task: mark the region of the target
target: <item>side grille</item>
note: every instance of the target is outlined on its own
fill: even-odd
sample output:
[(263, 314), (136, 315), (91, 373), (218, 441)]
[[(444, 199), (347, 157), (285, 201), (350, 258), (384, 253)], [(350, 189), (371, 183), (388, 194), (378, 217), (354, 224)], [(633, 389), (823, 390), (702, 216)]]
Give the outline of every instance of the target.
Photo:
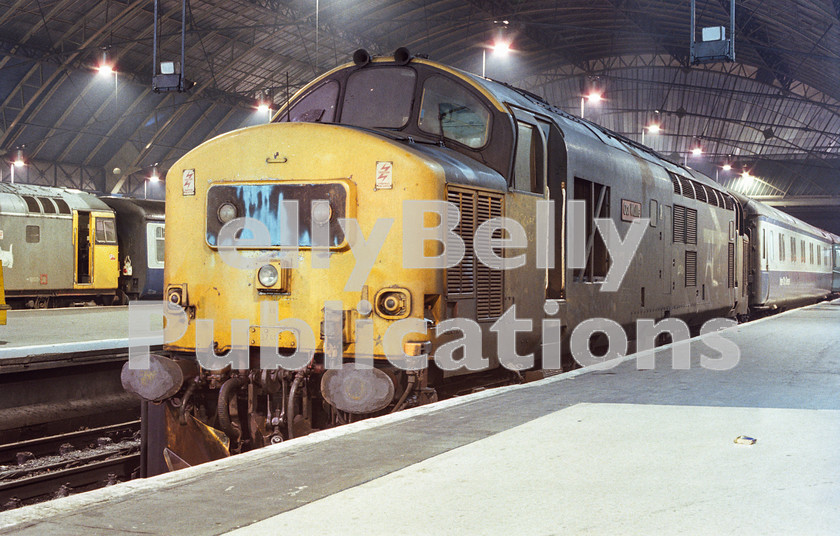
[(742, 250), (742, 255), (743, 269), (742, 278), (740, 283), (742, 292), (742, 296), (746, 296), (748, 290), (749, 266), (750, 262), (749, 255), (749, 243), (744, 240)]
[(450, 189), (447, 196), (447, 201), (453, 204), (460, 210), (461, 218), (459, 223), (454, 232), (463, 239), (465, 246), (465, 255), (459, 264), (446, 270), (446, 279), (447, 295), (454, 299), (473, 297), (475, 290), (475, 260), (473, 245), (473, 241), (476, 228), (476, 200), (475, 191), (470, 191)]
[(693, 185), (691, 180), (684, 178), (680, 177), (680, 181), (682, 186), (682, 195), (691, 199), (695, 199), (696, 198)]
[(726, 209), (730, 210), (734, 210), (735, 208), (735, 203), (734, 198), (724, 193)]
[(480, 224), (494, 217), (502, 217), (504, 212), (503, 195), (493, 193), (460, 188), (449, 187), (446, 200), (458, 207), (461, 213), (461, 219), (454, 231), (463, 239), (465, 246), (464, 257), (460, 264), (446, 270), (446, 286), (448, 299), (459, 299), (476, 298), (477, 317), (480, 321), (498, 318), (503, 312), (504, 271), (491, 269), (479, 262), (475, 256), (474, 239), (475, 232)]
[(732, 241), (728, 245), (728, 288), (735, 288), (735, 245)]
[(686, 207), (679, 205), (674, 205), (673, 210), (673, 242), (676, 243), (685, 242), (686, 211)]
[(670, 178), (672, 182), (674, 189), (674, 193), (678, 194), (682, 194), (679, 178), (674, 174), (673, 173), (669, 173)]
[(694, 209), (690, 209), (686, 208), (686, 236), (685, 243), (697, 245), (697, 211)]
[(702, 184), (698, 183), (693, 183), (697, 196), (697, 200), (701, 202), (707, 203), (708, 199), (705, 188)]
[[(503, 271), (491, 269), (479, 262), (476, 266), (477, 276), (477, 319), (497, 319), (503, 312)], [(482, 192), (478, 192), (478, 214), (476, 227), (485, 221), (495, 217), (500, 217), (504, 214), (502, 210), (503, 202), (503, 196)], [(502, 253), (497, 250), (497, 254)]]
[(696, 287), (697, 283), (697, 251), (685, 251), (685, 287)]

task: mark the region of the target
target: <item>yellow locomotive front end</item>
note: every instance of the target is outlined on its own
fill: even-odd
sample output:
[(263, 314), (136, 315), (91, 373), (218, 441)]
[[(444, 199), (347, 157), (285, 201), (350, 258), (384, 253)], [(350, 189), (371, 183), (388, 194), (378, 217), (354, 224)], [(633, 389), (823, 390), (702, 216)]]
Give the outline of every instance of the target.
[[(171, 228), (166, 247), (166, 299), (180, 310), (167, 318), (170, 325), (165, 350), (179, 361), (197, 361), (201, 372), (191, 378), (190, 403), (210, 413), (205, 423), (224, 432), (232, 451), (258, 447), (324, 427), (392, 409), (406, 402), (408, 388), (423, 394), (424, 372), (408, 372), (393, 362), (426, 352), (430, 341), (423, 318), (439, 305), (443, 282), (441, 271), (408, 268), (403, 264), (404, 243), (414, 243), (404, 226), (403, 200), (435, 200), (443, 197), (444, 177), (439, 167), (419, 153), (372, 134), (341, 126), (303, 123), (277, 123), (237, 131), (211, 140), (188, 154), (171, 168), (167, 194), (167, 216)], [(184, 431), (172, 408), (169, 417), (173, 439)], [(354, 363), (370, 358), (377, 364), (372, 370)], [(173, 453), (191, 464), (189, 451)]]
[[(539, 194), (508, 199), (505, 194), (514, 141), (510, 113), (469, 76), (436, 64), (397, 56), (340, 67), (307, 85), (269, 124), (234, 131), (205, 142), (172, 165), (167, 176), (165, 292), (167, 307), (164, 352), (136, 371), (124, 370), (123, 385), (147, 401), (146, 430), (166, 430), (147, 434), (149, 459), (161, 454), (170, 470), (293, 438), (320, 429), (437, 400), (440, 385), (461, 387), (461, 379), (500, 368), (497, 359), (485, 360), (480, 346), (493, 335), (488, 328), (502, 313), (506, 298), (503, 275), (478, 265), (472, 237), (484, 220), (504, 216), (507, 202), (531, 212)], [(453, 332), (441, 337), (440, 323), (455, 317), (473, 318), (474, 350), (450, 348), (448, 368), (431, 366), (438, 347), (454, 339)], [(458, 356), (474, 356), (476, 367), (461, 367)]]

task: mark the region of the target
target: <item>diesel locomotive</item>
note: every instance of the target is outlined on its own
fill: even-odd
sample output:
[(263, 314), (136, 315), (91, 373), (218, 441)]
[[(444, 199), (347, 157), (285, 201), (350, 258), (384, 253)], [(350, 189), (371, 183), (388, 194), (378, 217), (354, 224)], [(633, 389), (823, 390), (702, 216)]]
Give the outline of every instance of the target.
[[(574, 328), (593, 318), (606, 319), (633, 334), (637, 320), (677, 318), (694, 327), (717, 317), (746, 318), (753, 308), (772, 308), (827, 296), (831, 291), (831, 236), (730, 192), (699, 172), (665, 159), (648, 148), (552, 106), (530, 93), (399, 51), (393, 57), (375, 58), (360, 50), (352, 62), (324, 74), (299, 91), (269, 124), (232, 131), (201, 144), (173, 165), (167, 176), (165, 298), (170, 307), (163, 355), (152, 355), (147, 369), (122, 371), (125, 387), (144, 398), (145, 475), (181, 467), (278, 442), (319, 429), (432, 401), (442, 394), (516, 377), (527, 366), (565, 367)], [(763, 256), (768, 224), (785, 228), (785, 240), (808, 241), (806, 262), (771, 267)], [(795, 270), (788, 286), (777, 283), (782, 270)]]
[(161, 299), (163, 290), (164, 202), (96, 195), (78, 190), (25, 184), (0, 184), (0, 261), (4, 267), (6, 296), (9, 304), (16, 308), (45, 308), (92, 302), (104, 305), (127, 303), (131, 299)]
[(0, 256), (4, 269), (7, 302), (14, 307), (43, 308), (58, 305), (65, 305), (79, 301), (95, 300), (101, 303), (111, 303), (116, 300), (118, 274), (116, 222), (114, 211), (94, 195), (76, 190), (21, 184), (0, 184)]

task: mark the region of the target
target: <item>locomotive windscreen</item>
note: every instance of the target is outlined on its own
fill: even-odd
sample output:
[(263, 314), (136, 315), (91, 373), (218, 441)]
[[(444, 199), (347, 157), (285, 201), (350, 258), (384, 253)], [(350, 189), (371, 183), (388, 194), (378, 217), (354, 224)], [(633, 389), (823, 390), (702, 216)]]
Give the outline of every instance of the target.
[[(329, 225), (329, 247), (340, 247), (345, 241), (344, 233), (337, 220), (346, 215), (347, 191), (344, 185), (339, 183), (303, 184), (273, 183), (269, 184), (224, 184), (212, 186), (208, 191), (207, 199), (206, 238), (208, 245), (214, 247), (219, 245), (219, 234), (224, 224), (236, 218), (246, 217), (261, 222), (269, 231), (270, 243), (252, 247), (256, 248), (289, 246), (312, 247), (312, 234), (313, 202), (322, 206), (320, 212), (314, 215)], [(235, 238), (248, 239), (255, 238), (247, 227)], [(298, 220), (295, 225), (295, 212)], [(328, 210), (324, 203), (329, 203)]]

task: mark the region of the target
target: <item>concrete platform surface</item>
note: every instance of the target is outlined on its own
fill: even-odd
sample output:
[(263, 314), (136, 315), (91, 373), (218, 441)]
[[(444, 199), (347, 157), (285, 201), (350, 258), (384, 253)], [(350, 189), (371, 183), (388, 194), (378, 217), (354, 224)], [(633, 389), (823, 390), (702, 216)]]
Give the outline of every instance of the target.
[[(15, 310), (7, 312), (7, 324), (0, 327), (0, 359), (14, 358), (39, 355), (104, 350), (115, 348), (124, 348), (128, 347), (129, 329), (129, 306), (92, 306), (87, 307), (29, 310)], [(160, 303), (161, 316), (150, 324), (150, 329), (162, 329), (162, 303)], [(157, 345), (162, 344), (162, 337), (146, 339), (148, 344)]]
[[(675, 371), (668, 346), (657, 350), (654, 370), (637, 370), (636, 355), (532, 383), (478, 393), (323, 432), (209, 464), (0, 514), (1, 534), (375, 534), (840, 534), (840, 301), (803, 308), (691, 340), (691, 368)], [(713, 356), (720, 339), (731, 342), (723, 357), (738, 357), (737, 365), (727, 371), (700, 367), (702, 355)], [(752, 446), (733, 443), (740, 434), (758, 439)]]

